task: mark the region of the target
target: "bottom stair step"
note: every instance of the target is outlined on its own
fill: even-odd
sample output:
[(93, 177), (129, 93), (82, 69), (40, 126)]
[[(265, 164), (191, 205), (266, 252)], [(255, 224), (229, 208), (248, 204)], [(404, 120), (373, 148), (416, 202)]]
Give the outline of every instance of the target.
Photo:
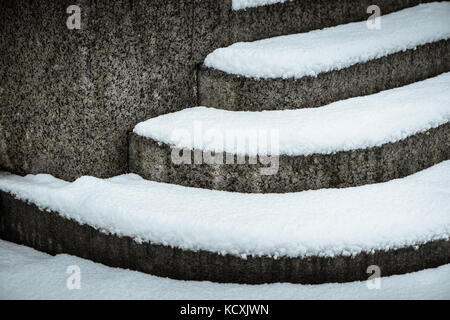
[(344, 189), (330, 189), (287, 194), (242, 194), (191, 188), (148, 181), (132, 174), (106, 179), (82, 177), (71, 184), (48, 175), (31, 175), (24, 177), (4, 173), (0, 175), (0, 238), (27, 245), (52, 254), (68, 253), (109, 265), (137, 270), (160, 276), (189, 280), (207, 280), (219, 282), (256, 283), (282, 282), (311, 283), (342, 282), (368, 279), (367, 268), (371, 265), (379, 265), (382, 276), (405, 273), (450, 263), (450, 161), (446, 161), (414, 175), (384, 183)]

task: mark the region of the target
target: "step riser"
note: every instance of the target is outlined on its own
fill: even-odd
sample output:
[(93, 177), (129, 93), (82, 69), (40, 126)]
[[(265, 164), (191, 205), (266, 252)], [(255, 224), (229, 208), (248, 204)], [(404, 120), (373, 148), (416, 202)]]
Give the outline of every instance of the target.
[[(231, 10), (231, 0), (195, 0), (194, 47), (198, 49), (193, 53), (199, 63), (214, 49), (242, 41), (253, 41), (276, 36), (299, 33), (368, 19), (370, 15), (366, 11), (369, 6), (374, 4), (371, 0), (342, 0), (338, 1), (330, 0), (298, 0), (235, 11)], [(383, 15), (423, 3), (432, 2), (432, 0), (380, 0), (375, 3), (379, 6)]]
[(298, 79), (255, 79), (236, 76), (214, 69), (202, 67), (199, 73), (199, 105), (231, 110), (240, 110), (251, 111), (293, 109), (317, 107), (348, 98), (376, 93), (380, 91), (402, 86), (426, 79), (445, 72), (450, 71), (450, 40), (444, 40), (417, 47), (416, 50), (408, 50), (339, 70), (320, 74), (316, 77), (305, 77)]
[(130, 269), (170, 278), (188, 280), (205, 280), (217, 282), (254, 283), (288, 282), (310, 284), (366, 280), (369, 276), (366, 272), (369, 265), (376, 265), (381, 268), (382, 276), (407, 273), (439, 266), (450, 262), (450, 241), (446, 240), (433, 241), (416, 247), (406, 247), (401, 249), (359, 254), (353, 257), (347, 256), (337, 256), (333, 258), (316, 257), (302, 258), (285, 258), (273, 259), (265, 257), (252, 257), (245, 259), (203, 251), (185, 251), (165, 246), (146, 243), (138, 243), (127, 237), (120, 237), (103, 233), (93, 228), (62, 217), (54, 212), (43, 212), (34, 205), (25, 203), (4, 192), (0, 192), (0, 235), (2, 239), (29, 246), (51, 254), (71, 254), (110, 266)]
[(147, 179), (161, 182), (172, 183), (187, 186), (247, 193), (274, 193), (295, 192), (312, 189), (349, 187), (382, 182), (412, 174), (445, 160), (450, 159), (450, 122), (427, 132), (411, 136), (401, 141), (367, 149), (324, 155), (317, 154), (309, 156), (279, 156), (279, 171), (274, 175), (260, 175), (261, 165), (242, 164), (237, 164), (216, 166), (204, 164), (198, 165), (175, 165), (171, 160), (171, 147), (131, 133), (129, 141), (129, 168), (131, 172), (136, 173)]

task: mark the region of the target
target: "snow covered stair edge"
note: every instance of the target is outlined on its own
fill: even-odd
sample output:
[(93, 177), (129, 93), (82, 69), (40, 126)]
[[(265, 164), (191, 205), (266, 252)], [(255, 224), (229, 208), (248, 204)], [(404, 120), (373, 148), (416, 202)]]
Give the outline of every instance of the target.
[(447, 123), (450, 119), (450, 72), (436, 77), (402, 87), (384, 91), (372, 95), (347, 99), (318, 108), (274, 111), (252, 112), (230, 111), (204, 107), (197, 107), (159, 116), (140, 123), (132, 130), (136, 134), (175, 147), (250, 155), (254, 156), (258, 152), (257, 148), (249, 148), (248, 144), (232, 144), (221, 141), (230, 133), (236, 137), (246, 137), (250, 132), (263, 133), (275, 133), (278, 137), (278, 154), (292, 156), (318, 154), (330, 154), (335, 152), (369, 148), (399, 141), (415, 134), (420, 133)]
[(249, 255), (255, 256), (288, 257), (351, 255), (376, 250), (387, 250), (422, 244), (434, 240), (450, 239), (450, 161), (446, 161), (409, 177), (384, 183), (344, 189), (330, 189), (287, 194), (242, 194), (191, 188), (148, 181), (132, 174), (106, 179), (83, 177), (71, 183), (60, 180), (48, 175), (30, 175), (22, 177), (5, 173), (0, 175), (0, 190), (13, 194), (20, 200), (32, 202), (42, 209), (58, 212), (60, 215), (120, 236), (129, 236), (138, 241), (144, 241), (192, 250), (203, 250), (245, 257)]
[(232, 9), (234, 10), (238, 10), (255, 7), (269, 5), (279, 3), (283, 3), (287, 1), (294, 1), (292, 0), (232, 0)]
[(450, 24), (448, 20), (450, 13), (450, 2), (433, 2), (381, 16), (381, 30), (372, 30), (367, 28), (367, 21), (352, 23), (313, 31), (306, 33), (275, 37), (248, 43), (237, 43), (225, 48), (220, 48), (208, 55), (204, 62), (205, 66), (223, 71), (232, 74), (258, 78), (300, 78), (304, 76), (315, 76), (319, 73), (342, 69), (358, 63), (362, 63), (385, 56), (410, 49), (414, 49), (418, 46), (450, 38)]

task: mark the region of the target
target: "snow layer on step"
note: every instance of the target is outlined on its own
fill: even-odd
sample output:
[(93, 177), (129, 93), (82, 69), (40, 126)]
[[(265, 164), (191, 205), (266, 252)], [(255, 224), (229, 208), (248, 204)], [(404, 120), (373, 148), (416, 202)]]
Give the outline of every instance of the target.
[(291, 0), (232, 0), (232, 6), (233, 10), (238, 10), (253, 7), (263, 6), (278, 3), (283, 3), (287, 1), (293, 1)]
[(402, 51), (450, 37), (450, 2), (436, 2), (422, 5), (381, 16), (381, 30), (369, 30), (366, 21), (348, 24), (305, 33), (278, 37), (247, 43), (236, 43), (229, 47), (217, 49), (207, 57), (204, 63), (207, 67), (218, 69), (228, 73), (249, 77), (268, 78), (284, 78), (310, 76), (314, 76), (320, 73), (340, 69)]
[[(340, 284), (302, 285), (285, 283), (281, 284), (246, 285), (174, 280), (122, 269), (109, 267), (91, 261), (68, 255), (51, 256), (27, 247), (0, 240), (0, 299), (160, 299), (181, 299), (185, 300), (204, 299), (208, 300), (213, 299), (257, 299), (297, 299), (301, 300), (310, 299), (450, 299), (450, 264), (434, 269), (429, 269), (414, 273), (381, 278), (381, 288), (377, 290), (368, 290), (366, 282), (355, 282)], [(67, 266), (78, 266), (82, 273), (80, 290), (68, 290), (66, 284), (68, 276), (66, 272)]]
[[(395, 142), (446, 123), (450, 120), (450, 72), (421, 82), (367, 96), (340, 101), (320, 108), (255, 112), (235, 112), (203, 107), (192, 108), (150, 119), (137, 125), (133, 131), (137, 134), (175, 147), (252, 155), (259, 153), (272, 137), (277, 144), (277, 148), (272, 148), (272, 154), (299, 155), (322, 154), (374, 147), (390, 142)], [(248, 143), (230, 143), (226, 137), (231, 131), (231, 136), (242, 137), (251, 137), (251, 131), (261, 135), (261, 139), (258, 145), (261, 149)], [(270, 138), (263, 140), (264, 131)]]
[(108, 179), (81, 177), (71, 184), (48, 175), (30, 175), (22, 177), (5, 173), (0, 175), (0, 189), (15, 195), (19, 199), (33, 202), (41, 208), (58, 212), (63, 216), (114, 234), (133, 237), (137, 241), (145, 241), (193, 250), (202, 249), (223, 254), (227, 253), (244, 257), (249, 255), (288, 256), (297, 256), (355, 254), (376, 249), (384, 250), (419, 244), (438, 239), (448, 239), (450, 235), (450, 161), (446, 161), (414, 175), (385, 183), (344, 189), (328, 189), (287, 194), (243, 194), (192, 188), (149, 181), (133, 174), (124, 175)]

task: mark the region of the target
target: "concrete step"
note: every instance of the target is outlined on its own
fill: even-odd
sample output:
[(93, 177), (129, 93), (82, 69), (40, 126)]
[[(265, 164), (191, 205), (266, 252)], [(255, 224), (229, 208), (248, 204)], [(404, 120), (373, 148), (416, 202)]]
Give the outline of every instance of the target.
[[(261, 6), (262, 1), (246, 1), (252, 6), (237, 10), (232, 10), (241, 6), (237, 2), (233, 7), (233, 0), (195, 0), (194, 25), (194, 55), (200, 64), (206, 55), (216, 48), (226, 46), (239, 41), (252, 41), (282, 35), (298, 33), (367, 19), (371, 16), (367, 12), (367, 8), (375, 3), (368, 0), (342, 0), (338, 1), (328, 0), (294, 0), (281, 2), (277, 1), (263, 1), (272, 4)], [(422, 3), (431, 2), (427, 0), (380, 0), (376, 3), (380, 8), (383, 15)]]
[(370, 94), (422, 80), (450, 70), (450, 26), (447, 21), (450, 13), (450, 2), (420, 5), (381, 17), (381, 30), (370, 30), (364, 21), (296, 35), (277, 37), (249, 43), (238, 43), (228, 47), (215, 50), (206, 59), (198, 74), (199, 105), (232, 110), (246, 110), (250, 111), (291, 109), (315, 107), (351, 97)]
[(447, 90), (450, 85), (450, 72), (436, 77), (403, 87), (385, 91), (372, 95), (340, 101), (320, 108), (256, 112), (242, 112), (200, 107), (188, 109), (150, 119), (137, 125), (129, 138), (129, 170), (151, 180), (188, 186), (230, 191), (258, 193), (271, 193), (294, 192), (312, 189), (348, 187), (386, 181), (408, 175), (450, 158), (450, 97)]
[(313, 284), (318, 283), (366, 280), (369, 276), (366, 272), (369, 266), (376, 265), (383, 276), (406, 273), (450, 263), (450, 223), (449, 216), (450, 162), (446, 161), (415, 175), (386, 183), (346, 189), (313, 191), (290, 194), (241, 194), (182, 187), (148, 181), (131, 174), (105, 179), (83, 177), (71, 183), (44, 175), (22, 177), (4, 173), (0, 174), (0, 238), (33, 247), (51, 254), (68, 253), (116, 267), (126, 268), (177, 279), (248, 283), (288, 282)]

